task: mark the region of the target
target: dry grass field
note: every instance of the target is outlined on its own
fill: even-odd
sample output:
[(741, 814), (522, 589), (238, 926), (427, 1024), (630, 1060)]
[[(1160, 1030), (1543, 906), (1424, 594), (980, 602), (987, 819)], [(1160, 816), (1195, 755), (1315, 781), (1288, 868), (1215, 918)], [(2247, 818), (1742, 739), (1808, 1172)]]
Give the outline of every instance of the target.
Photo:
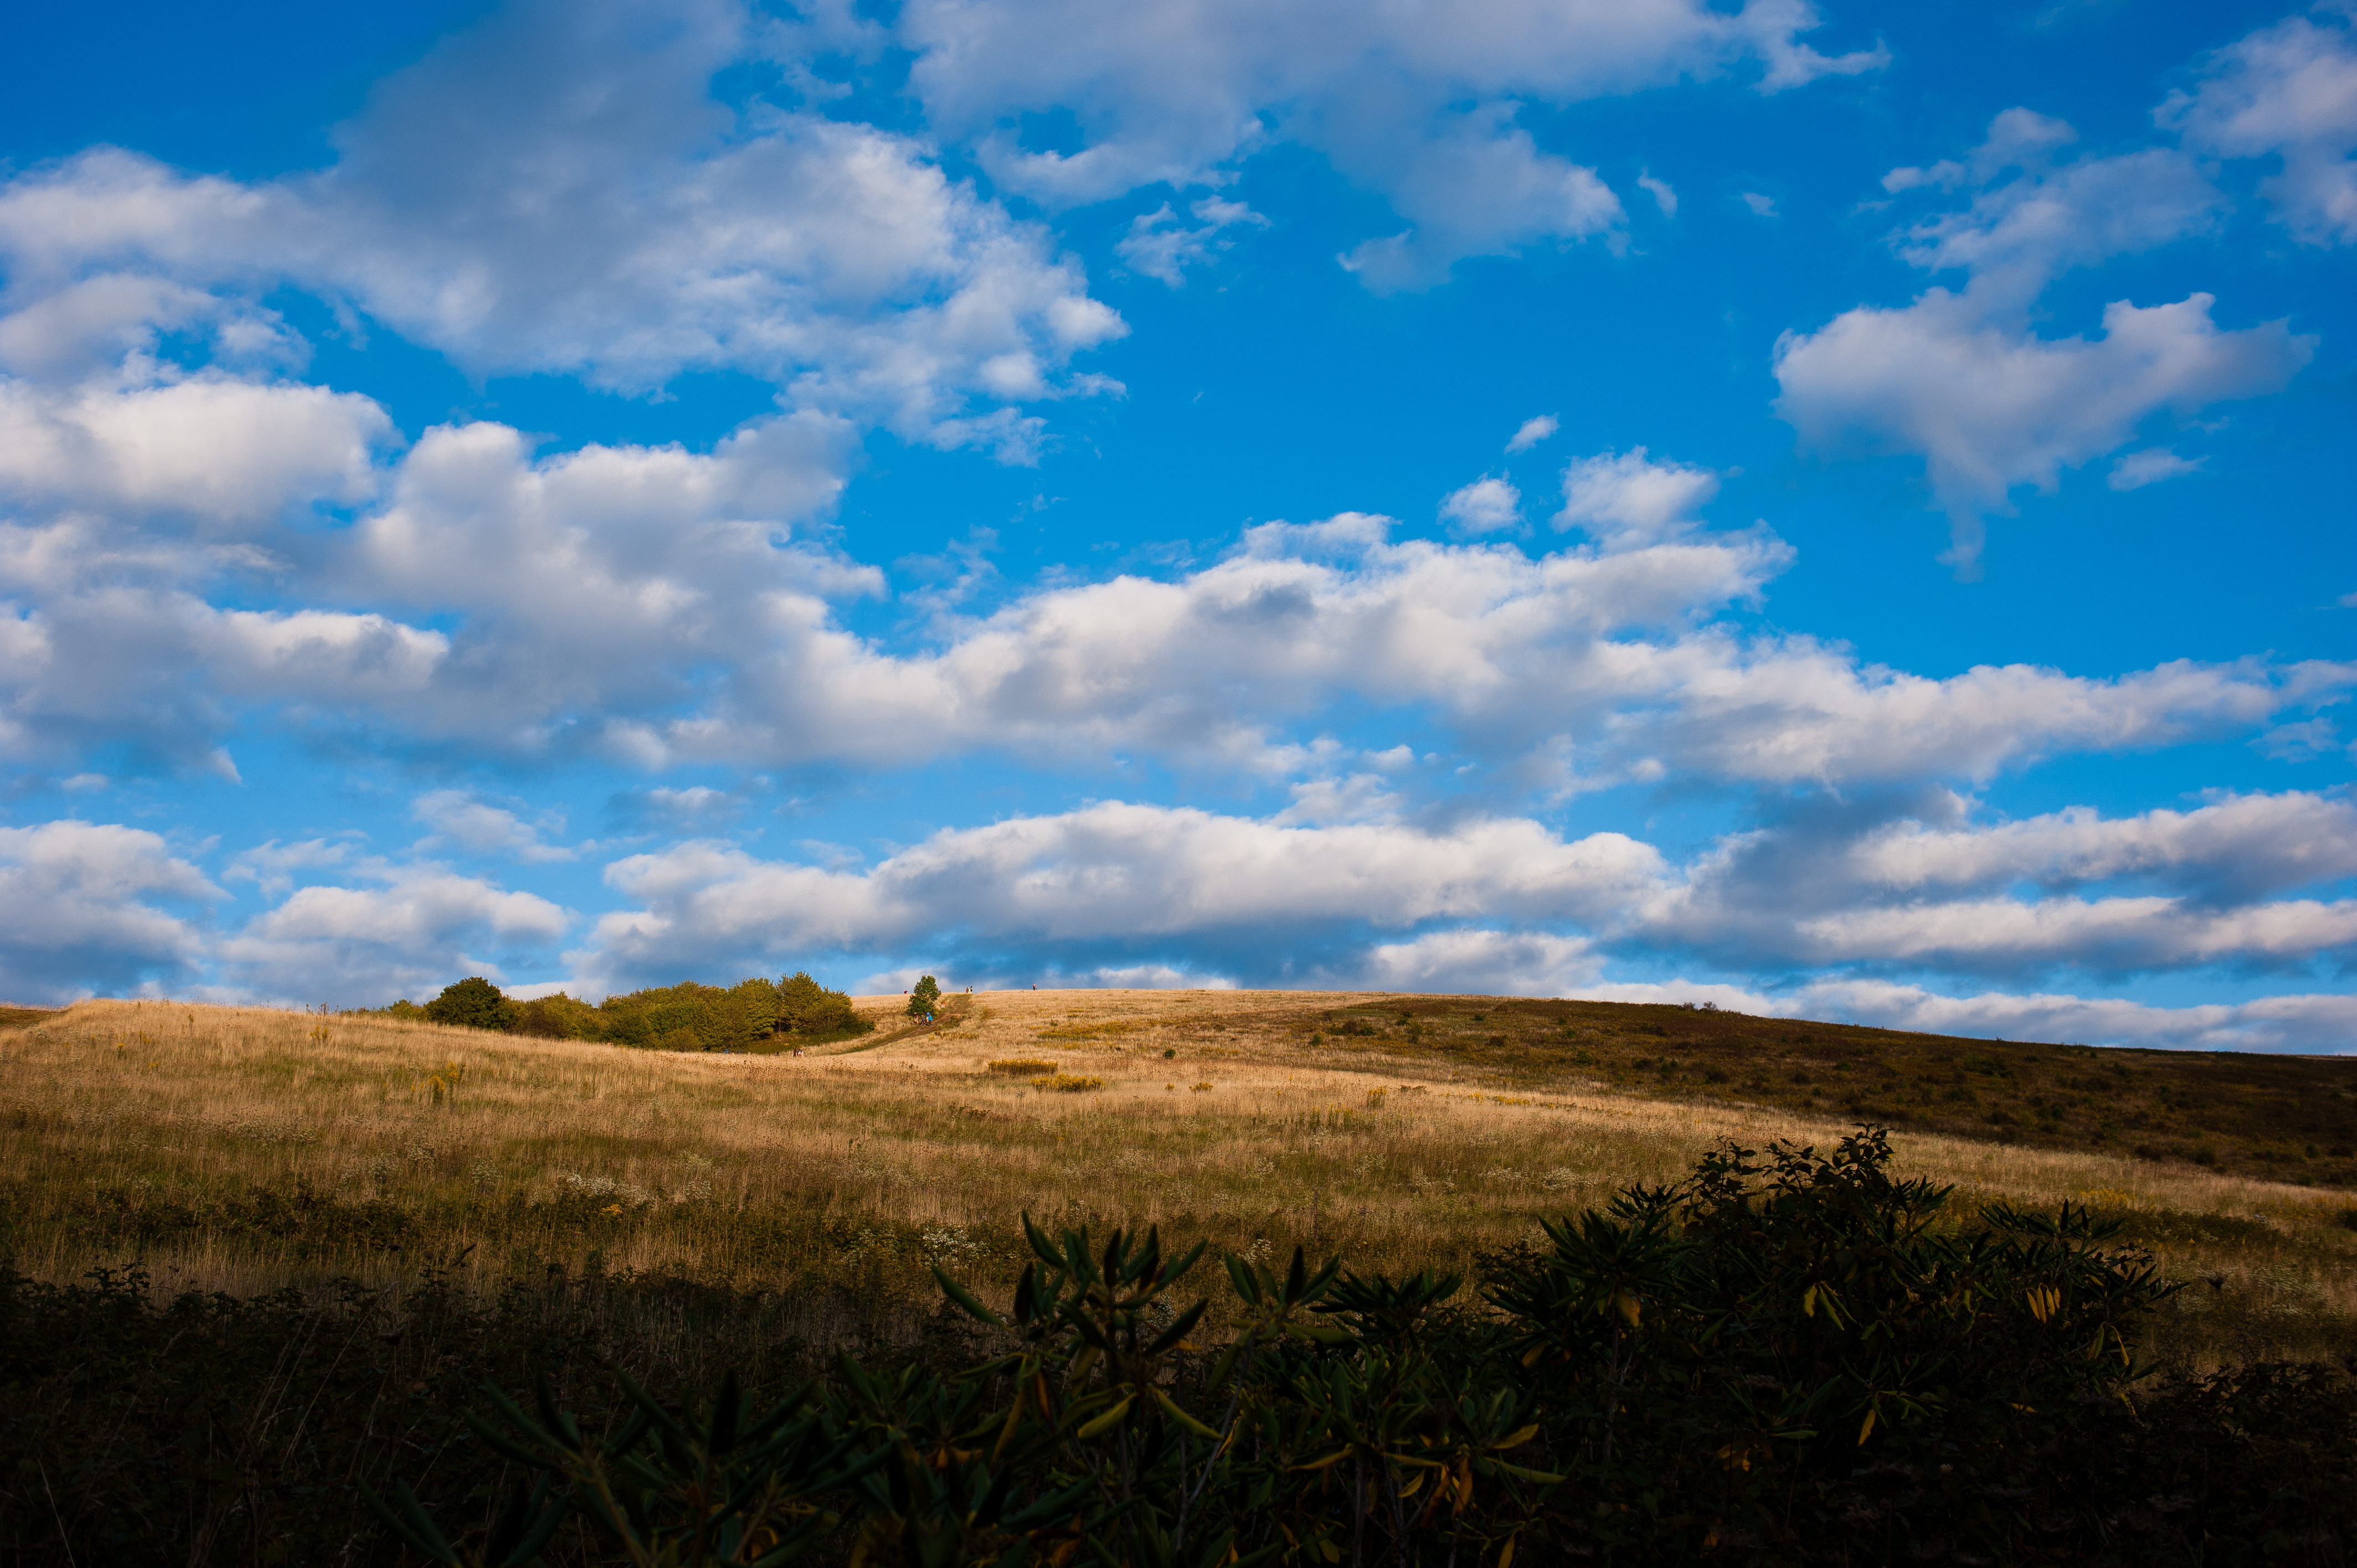
[[(1903, 1166), (1958, 1185), (1965, 1201), (2085, 1202), (2121, 1217), (2188, 1288), (2155, 1331), (2157, 1348), (2194, 1360), (2357, 1352), (2357, 1201), (2331, 1139), (2357, 1098), (2357, 1060), (2192, 1058), (1957, 1041), (1653, 1007), (1352, 994), (1076, 991), (955, 996), (937, 1028), (906, 1027), (894, 997), (861, 1000), (883, 1026), (862, 1039), (798, 1056), (676, 1054), (436, 1027), (384, 1018), (91, 1001), (0, 1030), (0, 1253), (40, 1278), (141, 1260), (159, 1284), (243, 1293), (342, 1274), (392, 1290), (430, 1268), (479, 1291), (553, 1271), (663, 1273), (780, 1294), (926, 1304), (935, 1261), (992, 1294), (1021, 1266), (1017, 1221), (1147, 1223), (1250, 1254), (1337, 1253), (1361, 1272), (1458, 1266), (1631, 1181), (1673, 1181), (1715, 1140), (1832, 1142), (1863, 1114), (1891, 1122)], [(2169, 1117), (2142, 1158), (2111, 1123)], [(2200, 1099), (2201, 1074), (2233, 1071), (2261, 1086)], [(2260, 1099), (2281, 1091), (2295, 1121), (2266, 1122)]]

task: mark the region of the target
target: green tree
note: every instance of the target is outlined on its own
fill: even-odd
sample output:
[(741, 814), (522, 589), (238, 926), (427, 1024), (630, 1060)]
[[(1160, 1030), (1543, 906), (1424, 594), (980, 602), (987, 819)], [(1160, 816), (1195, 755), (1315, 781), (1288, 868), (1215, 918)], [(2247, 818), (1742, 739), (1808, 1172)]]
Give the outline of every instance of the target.
[(424, 1008), (426, 1016), (436, 1023), (504, 1032), (513, 1027), (521, 1010), (519, 1004), (507, 998), (495, 985), (477, 975), (451, 984)]
[(920, 978), (911, 992), (906, 1011), (909, 1015), (920, 1017), (931, 1015), (937, 1011), (940, 1002), (941, 989), (935, 978), (929, 973)]
[(751, 977), (741, 982), (716, 1000), (715, 1008), (716, 1032), (707, 1048), (744, 1050), (775, 1036), (780, 1024), (780, 1000), (777, 987), (764, 977)]
[(802, 1036), (844, 1036), (868, 1032), (874, 1026), (860, 1018), (845, 993), (824, 988), (805, 972), (798, 972), (781, 981), (777, 987), (780, 1001), (780, 1029)]
[(673, 1050), (709, 1050), (727, 1044), (727, 1024), (722, 1007), (729, 993), (692, 981), (672, 986), (651, 988), (608, 998), (601, 1007), (608, 1038), (624, 1045)]
[(524, 1035), (555, 1038), (597, 1039), (603, 1037), (603, 1020), (597, 1009), (562, 992), (522, 1004), (511, 1032)]

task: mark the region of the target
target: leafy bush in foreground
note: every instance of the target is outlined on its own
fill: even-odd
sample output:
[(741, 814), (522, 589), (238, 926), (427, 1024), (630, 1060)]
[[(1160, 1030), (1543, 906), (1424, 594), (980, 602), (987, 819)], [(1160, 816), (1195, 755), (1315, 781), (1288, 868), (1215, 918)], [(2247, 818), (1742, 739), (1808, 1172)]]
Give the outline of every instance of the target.
[(498, 1520), (453, 1543), (404, 1485), (368, 1499), (399, 1537), (436, 1563), (527, 1564), (568, 1526), (586, 1529), (616, 1562), (782, 1564), (815, 1552), (856, 1563), (1098, 1563), (1193, 1568), (1265, 1563), (1400, 1564), (1540, 1562), (2341, 1561), (2357, 1498), (2357, 1424), (2346, 1382), (2319, 1369), (2259, 1368), (2131, 1396), (2145, 1376), (2129, 1348), (2137, 1318), (2173, 1288), (2079, 1208), (2047, 1217), (1994, 1206), (1967, 1224), (1943, 1187), (1891, 1178), (1884, 1134), (1867, 1129), (1834, 1151), (1723, 1149), (1675, 1187), (1629, 1187), (1609, 1207), (1547, 1228), (1544, 1240), (1487, 1260), (1479, 1305), (1462, 1302), (1458, 1277), (1362, 1278), (1295, 1256), (1284, 1275), (1232, 1256), (1224, 1263), (1243, 1326), (1218, 1346), (1197, 1339), (1209, 1304), (1176, 1299), (1203, 1248), (1169, 1258), (1156, 1235), (1027, 1232), (1035, 1255), (1001, 1315), (942, 1274), (949, 1296), (1000, 1344), (970, 1364), (877, 1371), (852, 1359), (759, 1414), (732, 1373), (700, 1412), (676, 1410), (623, 1376), (619, 1420), (596, 1433), (543, 1392), (532, 1412), (494, 1392), (492, 1418), (467, 1418), (479, 1441), (524, 1475)]
[[(362, 1483), (390, 1501), (404, 1532), (447, 1534), (446, 1560), (500, 1562), (544, 1524), (549, 1565), (752, 1561), (800, 1542), (802, 1562), (1207, 1564), (1226, 1536), (1235, 1563), (1499, 1564), (1707, 1563), (2346, 1563), (2357, 1507), (2357, 1388), (2330, 1367), (2256, 1364), (2205, 1377), (2139, 1377), (2112, 1334), (2168, 1288), (2079, 1214), (1964, 1213), (1942, 1191), (1889, 1178), (1878, 1136), (1865, 1133), (1823, 1159), (1803, 1150), (1723, 1151), (1673, 1191), (1638, 1188), (1483, 1266), (1472, 1293), (1449, 1279), (1360, 1280), (1328, 1268), (1192, 1267), (1146, 1237), (1032, 1236), (1033, 1265), (1006, 1311), (978, 1302), (888, 1329), (877, 1292), (742, 1291), (678, 1279), (534, 1272), (479, 1304), (430, 1269), (398, 1298), (350, 1282), (323, 1291), (160, 1296), (134, 1271), (47, 1285), (0, 1264), (0, 1563), (413, 1563), (420, 1560), (363, 1507)], [(1235, 1329), (1212, 1337), (1182, 1288), (1207, 1272)], [(545, 1376), (547, 1402), (484, 1405), (484, 1382), (529, 1389)], [(821, 1359), (795, 1337), (863, 1345), (855, 1359)], [(469, 1429), (471, 1405), (506, 1449)]]

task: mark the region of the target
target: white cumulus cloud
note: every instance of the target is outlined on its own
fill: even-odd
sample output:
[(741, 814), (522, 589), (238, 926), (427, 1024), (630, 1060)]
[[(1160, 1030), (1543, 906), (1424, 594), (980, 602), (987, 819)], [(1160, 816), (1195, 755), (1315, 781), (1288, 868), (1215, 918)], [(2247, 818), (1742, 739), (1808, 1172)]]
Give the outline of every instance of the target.
[(1695, 512), (1717, 492), (1718, 478), (1706, 469), (1652, 460), (1641, 446), (1625, 454), (1608, 453), (1573, 461), (1563, 474), (1564, 505), (1553, 520), (1557, 529), (1581, 528), (1610, 550), (1640, 547), (1673, 538), (1697, 526)]
[(350, 504), (367, 499), (378, 480), (371, 450), (389, 441), (392, 422), (370, 398), (311, 386), (253, 384), (214, 375), (124, 389), (88, 383), (59, 392), (0, 376), (0, 496), (32, 509), (74, 508), (188, 516), (208, 524), (270, 523), (288, 510), (318, 501)]
[(65, 819), (28, 827), (0, 827), (0, 993), (18, 1003), (56, 1003), (95, 991), (123, 993), (153, 984), (166, 989), (193, 974), (203, 951), (203, 934), (197, 921), (163, 906), (201, 904), (226, 897), (191, 862), (173, 853), (163, 837), (146, 830)]
[(1554, 414), (1543, 414), (1527, 419), (1518, 428), (1505, 447), (1506, 454), (1514, 455), (1530, 449), (1552, 437), (1559, 429), (1559, 419)]
[(2168, 447), (2154, 447), (2124, 454), (2115, 459), (2106, 478), (2107, 487), (2115, 491), (2131, 491), (2153, 484), (2200, 471), (2204, 465), (2204, 459), (2184, 457)]
[(1479, 534), (1513, 527), (1521, 521), (1521, 494), (1510, 481), (1498, 476), (1486, 476), (1444, 497), (1439, 508), (1440, 518), (1462, 532)]
[(1541, 931), (1474, 929), (1433, 931), (1405, 942), (1378, 943), (1368, 949), (1358, 971), (1350, 977), (1355, 984), (1374, 990), (1521, 995), (1561, 995), (1594, 980), (1603, 962), (1586, 939)]
[(566, 911), (545, 898), (430, 864), (395, 865), (370, 859), (354, 867), (371, 886), (317, 884), (302, 886), (216, 946), (215, 956), (231, 992), (250, 996), (307, 1003), (377, 1004), (397, 994), (427, 995), (470, 973), (502, 979), (498, 953), (510, 948), (537, 949), (560, 939), (571, 922)]
[[(340, 159), (324, 171), (251, 185), (180, 172), (134, 154), (102, 148), (0, 184), (0, 261), (9, 278), (0, 353), (59, 365), (74, 357), (54, 301), (101, 279), (129, 279), (152, 293), (151, 313), (188, 312), (189, 290), (239, 301), (285, 281), (346, 301), (475, 372), (554, 371), (623, 391), (648, 392), (689, 371), (738, 371), (790, 388), (796, 405), (881, 420), (911, 438), (1027, 453), (1035, 432), (1012, 405), (1102, 386), (1064, 373), (1072, 357), (1126, 331), (1045, 233), (946, 176), (921, 143), (868, 126), (761, 107), (736, 114), (710, 96), (711, 78), (754, 48), (750, 16), (733, 3), (556, 5), (527, 2), (484, 21), (378, 87), (364, 114), (339, 133)], [(79, 313), (81, 329), (106, 342), (137, 336), (121, 302)]]
[(2180, 133), (2188, 145), (2204, 153), (2235, 158), (2277, 158), (2280, 167), (2261, 187), (2280, 218), (2305, 243), (2357, 243), (2357, 47), (2347, 13), (2326, 6), (2255, 31), (2208, 58), (2196, 88), (2171, 93), (2157, 112), (2157, 120)]
[(2337, 993), (2274, 995), (2242, 1003), (2169, 1007), (2120, 999), (2049, 993), (1945, 995), (1917, 986), (1880, 981), (1834, 981), (1811, 985), (1781, 1000), (1780, 1013), (1809, 1016), (1831, 1015), (1908, 1031), (2163, 1048), (2344, 1053), (2357, 1032), (2357, 998)]
[(2161, 148), (2057, 165), (2054, 155), (2075, 138), (2069, 125), (2018, 108), (1996, 116), (1984, 143), (1963, 161), (1893, 171), (1883, 182), (1891, 190), (1973, 188), (1966, 206), (1923, 219), (1895, 236), (1901, 255), (1921, 268), (1968, 274), (1962, 292), (1933, 286), (1906, 307), (1857, 306), (1813, 332), (1785, 332), (1775, 348), (1779, 410), (1808, 447), (1921, 455), (1933, 494), (1952, 521), (1950, 561), (1963, 576), (1977, 575), (1987, 514), (2005, 511), (2018, 486), (2052, 491), (2061, 473), (2120, 448), (2153, 416), (2276, 392), (2310, 359), (2315, 339), (2292, 334), (2284, 320), (2229, 330), (2216, 326), (2212, 294), (2146, 307), (2120, 299), (2104, 307), (2101, 334), (2046, 339), (2031, 329), (2028, 313), (2043, 288), (2061, 273), (2207, 231), (2223, 206), (2221, 196), (2183, 152)]
[(1813, 334), (1785, 334), (1777, 346), (1778, 409), (1810, 446), (1921, 454), (1933, 490), (1949, 514), (1955, 541), (1946, 559), (1966, 573), (1976, 570), (1984, 537), (1982, 516), (2006, 509), (2016, 486), (2052, 491), (2061, 472), (2118, 448), (2153, 414), (2171, 409), (2187, 413), (2216, 403), (2279, 391), (2313, 354), (2314, 338), (2292, 335), (2283, 320), (2223, 331), (2212, 320), (2212, 295), (2198, 293), (2178, 303), (2141, 307), (2123, 300), (2105, 306), (2101, 335), (2051, 340), (1987, 320), (1974, 299), (1935, 289), (1905, 309), (1857, 307)]
[[(1562, 104), (1671, 82), (1749, 71), (1761, 91), (1797, 88), (1821, 76), (1875, 70), (1889, 59), (1878, 47), (1828, 56), (1801, 40), (1820, 24), (1809, 5), (1758, 0), (1733, 11), (1688, 0), (1536, 6), (1503, 0), (1448, 7), (1371, 7), (1328, 0), (1274, 5), (1221, 0), (1113, 8), (1075, 0), (920, 0), (900, 8), (896, 37), (915, 54), (909, 81), (937, 126), (968, 140), (1000, 183), (1055, 205), (1092, 202), (1146, 186), (1222, 185), (1240, 160), (1285, 141), (1323, 152), (1346, 177), (1386, 197), (1407, 228), (1352, 249), (1345, 262), (1373, 288), (1419, 287), (1444, 276), (1458, 259), (1614, 232), (1620, 202), (1589, 167), (1539, 146), (1514, 120), (1522, 104)], [(1067, 111), (1082, 134), (1077, 149), (1035, 150), (1017, 129), (1025, 114)]]
[(1134, 220), (1125, 237), (1115, 245), (1115, 253), (1134, 271), (1157, 279), (1174, 288), (1181, 286), (1187, 268), (1205, 263), (1215, 252), (1231, 249), (1235, 242), (1225, 231), (1239, 225), (1266, 227), (1269, 220), (1242, 203), (1208, 196), (1190, 204), (1189, 210), (1198, 221), (1191, 227), (1174, 215), (1169, 202)]
[(726, 954), (748, 960), (813, 950), (942, 950), (970, 932), (984, 953), (1084, 952), (1092, 945), (1113, 953), (1157, 945), (1187, 947), (1198, 962), (1229, 973), (1270, 963), (1265, 932), (1287, 930), (1289, 947), (1315, 948), (1320, 933), (1344, 943), (1367, 925), (1402, 929), (1437, 919), (1491, 916), (1575, 922), (1602, 919), (1663, 875), (1654, 850), (1614, 832), (1567, 841), (1525, 819), (1479, 820), (1439, 830), (1382, 822), (1302, 826), (1151, 805), (1105, 803), (1065, 813), (943, 832), (862, 872), (758, 859), (729, 844), (691, 843), (613, 863), (607, 879), (640, 908), (600, 918), (585, 949), (567, 956), (576, 972), (614, 982)]
[(2159, 810), (2113, 819), (2082, 807), (2014, 822), (1975, 822), (1969, 801), (1935, 790), (1910, 813), (1893, 816), (1873, 800), (1823, 801), (1722, 840), (1687, 869), (1682, 881), (1630, 918), (1631, 935), (1762, 969), (1884, 970), (1914, 966), (2031, 982), (2064, 970), (2111, 975), (2213, 966), (2293, 969), (2341, 961), (2357, 941), (2357, 902), (2333, 896), (2357, 870), (2357, 813), (2341, 799), (2302, 792), (2225, 797), (2189, 811)]
[(507, 855), (528, 863), (572, 860), (578, 851), (545, 842), (541, 833), (549, 824), (525, 821), (511, 809), (488, 802), (465, 790), (439, 789), (421, 795), (411, 804), (414, 816), (431, 830), (431, 836), (418, 847), (427, 851), (446, 843), (480, 854)]

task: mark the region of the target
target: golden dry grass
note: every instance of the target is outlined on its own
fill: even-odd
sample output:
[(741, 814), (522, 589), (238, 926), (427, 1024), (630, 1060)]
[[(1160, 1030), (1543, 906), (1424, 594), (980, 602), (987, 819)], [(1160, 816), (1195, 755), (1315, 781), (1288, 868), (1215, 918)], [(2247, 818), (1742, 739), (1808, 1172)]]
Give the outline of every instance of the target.
[[(1362, 1272), (1459, 1266), (1631, 1181), (1673, 1181), (1714, 1141), (1832, 1143), (1847, 1125), (1769, 1107), (1631, 1096), (1568, 1069), (1512, 1073), (1352, 1043), (1308, 1044), (1304, 1012), (1366, 999), (1286, 993), (1079, 991), (958, 996), (940, 1029), (886, 1026), (866, 1039), (795, 1057), (682, 1055), (455, 1030), (388, 1019), (148, 1003), (91, 1002), (0, 1036), (0, 1243), (27, 1273), (56, 1278), (138, 1255), (163, 1280), (242, 1292), (339, 1271), (391, 1284), (432, 1261), (484, 1287), (554, 1265), (677, 1272), (743, 1286), (833, 1285), (922, 1294), (927, 1261), (942, 1261), (986, 1290), (1007, 1284), (1021, 1258), (1015, 1221), (1148, 1223), (1248, 1253), (1337, 1252)], [(2357, 1348), (2357, 1232), (2339, 1223), (2350, 1195), (2088, 1153), (1900, 1133), (1900, 1164), (1984, 1199), (2090, 1201), (2127, 1217), (2173, 1274), (2191, 1281), (2162, 1337), (2198, 1357)], [(299, 1214), (253, 1205), (255, 1193), (308, 1193)], [(1103, 1079), (1100, 1089), (1058, 1090), (1055, 1077)], [(866, 998), (862, 1010), (888, 1016), (899, 999)]]

